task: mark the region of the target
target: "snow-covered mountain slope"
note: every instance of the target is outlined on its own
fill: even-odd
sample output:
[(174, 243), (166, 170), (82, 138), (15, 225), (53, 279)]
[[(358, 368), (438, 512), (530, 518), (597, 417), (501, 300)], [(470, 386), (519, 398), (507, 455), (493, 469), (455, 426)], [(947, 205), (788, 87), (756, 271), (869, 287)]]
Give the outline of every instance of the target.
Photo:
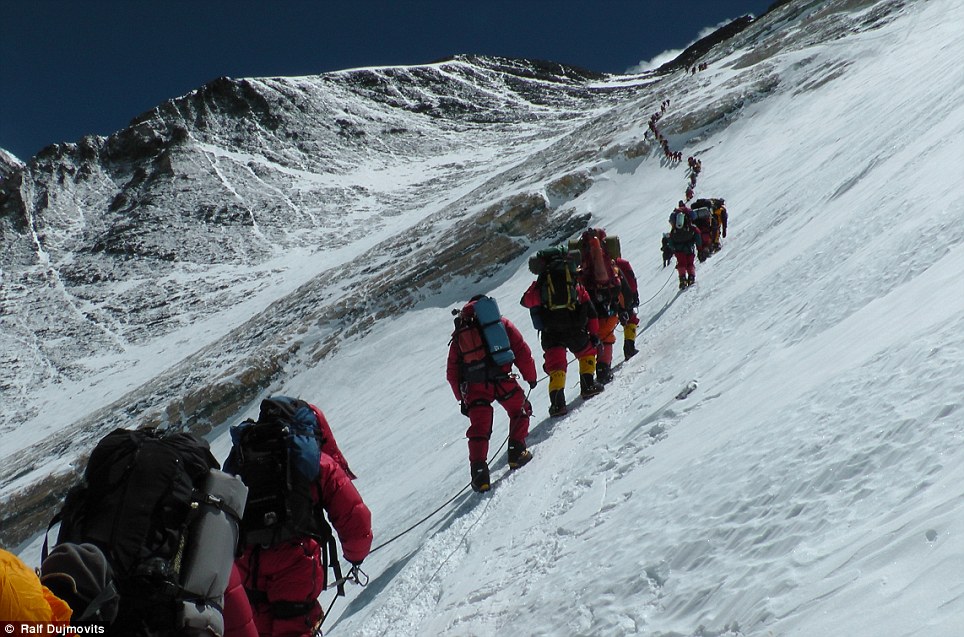
[[(22, 406), (45, 414), (5, 433), (18, 455), (4, 461), (4, 515), (21, 487), (62, 471), (82, 428), (91, 442), (124, 406), (129, 426), (157, 417), (186, 388), (198, 388), (168, 419), (207, 414), (217, 457), (227, 456), (226, 427), (255, 411), (256, 399), (208, 406), (204, 386), (242, 384), (257, 355), (273, 373), (252, 374), (255, 395), (281, 391), (315, 401), (326, 411), (374, 515), (377, 550), (364, 562), (372, 582), (335, 603), (324, 628), (329, 635), (564, 635), (953, 637), (964, 633), (964, 498), (964, 217), (956, 206), (964, 194), (960, 160), (964, 133), (964, 8), (952, 0), (909, 1), (786, 2), (706, 54), (700, 74), (579, 79), (585, 91), (543, 121), (478, 123), (433, 173), (438, 182), (404, 196), (409, 155), (355, 178), (367, 192), (395, 193), (398, 216), (383, 215), (382, 235), (345, 244), (340, 252), (281, 251), (233, 320), (212, 297), (210, 315), (126, 350), (133, 363), (112, 368), (116, 353), (88, 360), (90, 382), (62, 380), (43, 404), (24, 385)], [(606, 391), (559, 420), (548, 420), (544, 380), (533, 393), (532, 464), (502, 479), (488, 496), (464, 493), (416, 528), (390, 540), (457, 494), (468, 481), (463, 419), (443, 379), (452, 308), (477, 291), (491, 293), (538, 351), (538, 340), (517, 300), (531, 279), (524, 257), (586, 220), (619, 236), (640, 280), (640, 355), (621, 365)], [(657, 245), (670, 210), (688, 184), (686, 167), (665, 161), (645, 125), (666, 98), (671, 104), (658, 125), (673, 147), (702, 160), (696, 196), (726, 197), (731, 218), (723, 250), (699, 266), (697, 287), (677, 294), (674, 271), (662, 268)], [(495, 474), (504, 472), (505, 417), (497, 408), (492, 448)], [(209, 270), (196, 266), (175, 278), (188, 296)], [(236, 266), (221, 266), (226, 285), (244, 284)], [(283, 192), (306, 190), (313, 178), (300, 174)], [(693, 378), (699, 387), (683, 401), (673, 396)], [(481, 253), (491, 268), (461, 267)], [(485, 152), (495, 170), (470, 167)], [(51, 439), (62, 441), (54, 454), (38, 454)], [(21, 550), (36, 562), (36, 541)]]
[[(18, 319), (7, 327), (4, 351), (14, 355), (4, 374), (14, 391), (5, 396), (22, 408), (4, 416), (31, 417), (38, 412), (35, 399), (17, 396), (39, 386), (89, 379), (92, 374), (124, 368), (133, 386), (158, 373), (156, 368), (138, 373), (143, 348), (182, 327), (216, 316), (223, 335), (225, 313), (236, 325), (253, 313), (234, 311), (238, 299), (277, 300), (305, 281), (448, 207), (590, 116), (596, 96), (609, 91), (588, 89), (567, 76), (575, 71), (506, 61), (461, 60), (410, 69), (370, 69), (316, 77), (216, 81), (187, 96), (162, 105), (110, 139), (50, 147), (28, 165), (21, 188), (4, 192), (4, 269), (9, 279), (4, 303)], [(277, 275), (295, 251), (312, 264), (277, 289)], [(469, 157), (461, 150), (470, 144), (476, 151)], [(117, 361), (91, 360), (109, 354)]]
[[(703, 161), (697, 192), (728, 198), (732, 225), (723, 251), (700, 268), (698, 287), (677, 296), (672, 274), (658, 266), (657, 238), (685, 175), (648, 160), (628, 171), (612, 167), (574, 205), (620, 236), (641, 279), (642, 354), (622, 366), (606, 392), (560, 422), (536, 417), (532, 435), (536, 460), (483, 498), (467, 493), (424, 526), (379, 550), (366, 563), (375, 580), (331, 620), (330, 635), (740, 635), (954, 636), (964, 634), (964, 587), (958, 574), (964, 555), (964, 447), (964, 227), (955, 203), (961, 197), (960, 160), (964, 129), (964, 84), (954, 61), (964, 50), (961, 8), (950, 3), (918, 3), (900, 9), (886, 25), (769, 56), (755, 76), (772, 78), (773, 90), (724, 124), (676, 143)], [(380, 408), (407, 415), (387, 444), (375, 444), (360, 431), (348, 445), (370, 467), (362, 480), (369, 500), (381, 504), (383, 542), (447, 499), (467, 479), (459, 416), (436, 417), (431, 406), (449, 399), (446, 388), (424, 379), (406, 393), (395, 391), (363, 410), (336, 398), (328, 411), (348, 428)], [(685, 119), (741, 84), (746, 50), (733, 50), (673, 97), (671, 112)], [(359, 371), (342, 381), (343, 365), (308, 371), (286, 388), (344, 397), (375, 356), (359, 346)], [(424, 331), (446, 334), (446, 318), (428, 308), (393, 330), (412, 342)], [(516, 322), (527, 324), (515, 303), (530, 277), (523, 270), (493, 291)], [(694, 377), (700, 387), (683, 402), (672, 397)], [(390, 476), (376, 461), (397, 448)], [(863, 21), (880, 7), (833, 18)], [(534, 394), (537, 414), (545, 415), (544, 387)], [(504, 417), (497, 416), (496, 431), (504, 437)]]
[[(620, 86), (588, 86), (598, 76), (553, 64), (495, 59), (460, 58), (418, 68), (364, 69), (316, 77), (218, 81), (155, 109), (113, 137), (51, 147), (32, 160), (0, 197), (4, 277), (0, 431), (18, 433), (8, 448), (21, 459), (0, 469), (0, 485), (28, 484), (44, 473), (42, 463), (66, 447), (82, 453), (108, 429), (136, 414), (140, 422), (172, 422), (203, 429), (238, 411), (297, 358), (323, 358), (346, 334), (369, 329), (375, 317), (394, 313), (460, 275), (490, 276), (537, 241), (563, 238), (577, 228), (546, 203), (545, 189), (559, 202), (577, 194), (581, 180), (546, 185), (572, 155), (596, 143), (591, 137), (555, 144), (630, 90)], [(50, 411), (67, 402), (71, 406), (65, 422)]]
[[(964, 635), (964, 585), (957, 574), (964, 559), (964, 409), (964, 216), (957, 208), (964, 127), (964, 77), (954, 61), (964, 52), (963, 9), (946, 1), (897, 6), (883, 24), (882, 4), (828, 14), (836, 23), (879, 25), (826, 41), (807, 39), (800, 50), (774, 51), (756, 66), (743, 67), (750, 52), (734, 47), (674, 96), (668, 121), (683, 121), (708, 103), (736, 98), (733, 87), (747, 84), (747, 68), (773, 88), (723, 123), (673, 142), (703, 160), (697, 194), (727, 197), (732, 223), (723, 251), (700, 267), (697, 287), (677, 295), (674, 274), (658, 266), (657, 239), (686, 174), (652, 162), (606, 170), (573, 206), (620, 236), (641, 280), (641, 355), (622, 365), (607, 391), (559, 422), (537, 417), (531, 435), (536, 461), (502, 480), (491, 496), (464, 495), (425, 525), (380, 549), (366, 563), (375, 580), (331, 620), (330, 634), (371, 635), (637, 635), (942, 636)], [(344, 399), (329, 400), (331, 418), (349, 428), (379, 408), (410, 415), (386, 444), (375, 444), (360, 431), (347, 446), (366, 459), (362, 485), (369, 500), (381, 504), (382, 542), (446, 501), (467, 478), (459, 416), (435, 416), (432, 406), (450, 399), (446, 388), (424, 379), (407, 393), (392, 391), (363, 410)], [(376, 354), (359, 346), (357, 374), (340, 380), (344, 365), (308, 370), (286, 387), (308, 395), (346, 396)], [(412, 342), (424, 331), (446, 334), (446, 318), (428, 307), (394, 329)], [(528, 326), (515, 303), (530, 278), (524, 269), (493, 291), (515, 322)], [(389, 476), (376, 462), (389, 448), (399, 450)], [(674, 395), (693, 378), (699, 389), (681, 402)], [(545, 415), (544, 386), (533, 392), (537, 415)], [(819, 25), (811, 14), (787, 39)], [(496, 432), (504, 436), (505, 418), (497, 413)], [(775, 17), (800, 12), (793, 3)]]

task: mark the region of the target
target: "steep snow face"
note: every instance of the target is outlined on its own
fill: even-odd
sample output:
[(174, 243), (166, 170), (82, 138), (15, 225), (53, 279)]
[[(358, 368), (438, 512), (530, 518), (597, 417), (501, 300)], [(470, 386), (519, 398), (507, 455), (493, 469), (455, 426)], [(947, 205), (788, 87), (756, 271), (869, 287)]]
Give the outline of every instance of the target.
[[(207, 409), (215, 455), (227, 457), (227, 426), (255, 413), (258, 400), (226, 399), (217, 413), (201, 388), (222, 384), (301, 396), (325, 409), (373, 513), (377, 549), (364, 563), (372, 583), (336, 601), (324, 627), (330, 635), (653, 635), (657, 637), (811, 635), (950, 637), (963, 634), (964, 500), (964, 225), (956, 204), (964, 195), (959, 169), (964, 132), (964, 7), (952, 0), (916, 2), (787, 2), (707, 54), (708, 70), (660, 77), (582, 78), (556, 82), (567, 96), (580, 81), (586, 90), (533, 116), (470, 124), (419, 113), (408, 91), (393, 108), (443, 129), (463, 127), (441, 164), (405, 154), (379, 156), (383, 170), (346, 172), (371, 195), (381, 234), (324, 251), (288, 249), (270, 259), (269, 285), (253, 289), (239, 306), (155, 337), (154, 346), (127, 345), (130, 363), (110, 350), (82, 363), (103, 370), (80, 383), (62, 382), (45, 405), (25, 386), (23, 404), (45, 406), (44, 415), (4, 434), (16, 456), (2, 463), (4, 510), (52, 505), (57, 497), (16, 500), (19, 488), (55, 476), (109, 425), (147, 423), (169, 405), (168, 421), (187, 421)], [(616, 381), (561, 421), (546, 419), (545, 379), (530, 395), (535, 411), (529, 441), (536, 459), (520, 472), (504, 474), (505, 415), (497, 408), (490, 455), (499, 483), (487, 497), (464, 492), (468, 478), (463, 419), (443, 379), (452, 308), (477, 291), (492, 294), (538, 352), (538, 338), (517, 300), (531, 280), (524, 257), (587, 220), (619, 236), (641, 284), (639, 356), (618, 365)], [(731, 216), (723, 250), (698, 267), (698, 285), (678, 294), (673, 270), (662, 268), (657, 246), (669, 211), (689, 184), (685, 166), (666, 162), (645, 123), (667, 98), (671, 104), (658, 125), (673, 147), (702, 160), (696, 196), (725, 197)], [(220, 145), (196, 131), (179, 143), (243, 155), (274, 134), (249, 111), (235, 145)], [(34, 242), (17, 254), (41, 263), (44, 240), (35, 223), (2, 217)], [(189, 295), (216, 269), (196, 263), (176, 280)], [(359, 162), (376, 144), (368, 133), (330, 161)], [(251, 271), (227, 259), (220, 266), (226, 295)], [(283, 192), (310, 190), (318, 172), (293, 174)], [(411, 167), (435, 166), (434, 181), (412, 189)], [(458, 271), (458, 263), (482, 252), (490, 268)], [(322, 80), (248, 80), (251, 87)], [(238, 168), (233, 190), (255, 196)], [(693, 379), (698, 388), (682, 401), (673, 397)], [(35, 563), (39, 549), (34, 540), (21, 553)], [(491, 172), (472, 161), (488, 151)], [(256, 357), (273, 375), (254, 374)], [(382, 194), (397, 196), (393, 217)], [(203, 183), (223, 184), (212, 169)], [(392, 539), (441, 506), (426, 522)], [(576, 396), (575, 373), (566, 390)]]
[[(677, 294), (674, 272), (660, 268), (657, 244), (668, 213), (687, 183), (684, 168), (670, 169), (649, 158), (638, 165), (609, 166), (572, 205), (619, 237), (640, 279), (641, 354), (618, 367), (616, 382), (563, 420), (547, 420), (544, 385), (533, 392), (532, 464), (501, 479), (490, 496), (462, 495), (427, 523), (376, 551), (364, 564), (374, 580), (346, 605), (336, 601), (329, 634), (370, 635), (585, 635), (726, 636), (812, 635), (953, 637), (964, 633), (964, 588), (957, 573), (964, 560), (964, 446), (964, 220), (956, 205), (964, 192), (958, 173), (964, 133), (964, 76), (955, 61), (964, 53), (964, 8), (950, 1), (899, 5), (884, 2), (825, 14), (835, 24), (853, 27), (828, 42), (811, 37), (821, 26), (792, 2), (770, 18), (779, 24), (798, 13), (801, 48), (773, 50), (753, 64), (744, 48), (717, 55), (708, 70), (680, 81), (663, 122), (675, 146), (702, 159), (697, 195), (726, 197), (731, 217), (723, 250), (698, 268), (698, 286)], [(457, 493), (468, 479), (462, 419), (441, 380), (408, 376), (403, 390), (371, 373), (389, 339), (384, 337), (294, 377), (283, 389), (321, 398), (362, 475), (360, 487), (376, 509), (378, 542), (388, 540)], [(447, 318), (428, 308), (384, 328), (412, 346), (400, 359), (405, 369), (422, 370), (443, 359)], [(492, 291), (512, 320), (527, 329), (527, 317), (514, 303), (531, 277), (522, 269)], [(505, 416), (496, 408), (492, 463), (498, 476), (504, 469)], [(347, 398), (361, 382), (372, 384), (364, 407)], [(743, 109), (715, 121), (711, 112), (739, 98)], [(675, 394), (690, 380), (699, 380), (695, 393), (678, 402)], [(616, 133), (615, 144), (630, 144), (632, 132)], [(433, 413), (449, 401), (451, 417)], [(377, 460), (393, 457), (390, 470)]]

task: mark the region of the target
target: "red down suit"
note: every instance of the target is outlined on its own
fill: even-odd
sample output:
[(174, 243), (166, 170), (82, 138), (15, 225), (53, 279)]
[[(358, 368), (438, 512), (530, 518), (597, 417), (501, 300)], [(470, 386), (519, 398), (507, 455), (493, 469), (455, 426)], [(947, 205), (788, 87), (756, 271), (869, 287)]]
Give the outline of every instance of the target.
[[(492, 401), (498, 401), (506, 411), (509, 418), (509, 439), (521, 443), (524, 449), (529, 430), (529, 411), (526, 404), (526, 395), (515, 379), (511, 377), (513, 363), (497, 366), (493, 363), (487, 380), (483, 382), (465, 382), (462, 376), (462, 357), (457, 343), (454, 339), (450, 346), (447, 360), (446, 377), (456, 399), (462, 402), (467, 409), (470, 425), (466, 432), (470, 462), (486, 461), (493, 422)], [(514, 355), (514, 363), (524, 380), (531, 384), (537, 380), (536, 368), (530, 349), (517, 327), (503, 316), (502, 322), (508, 336), (510, 348)]]
[(258, 637), (257, 629), (254, 623), (252, 611), (249, 601), (243, 587), (240, 574), (236, 565), (232, 568), (228, 585), (224, 595), (224, 606), (223, 610), (224, 624), (224, 637)]

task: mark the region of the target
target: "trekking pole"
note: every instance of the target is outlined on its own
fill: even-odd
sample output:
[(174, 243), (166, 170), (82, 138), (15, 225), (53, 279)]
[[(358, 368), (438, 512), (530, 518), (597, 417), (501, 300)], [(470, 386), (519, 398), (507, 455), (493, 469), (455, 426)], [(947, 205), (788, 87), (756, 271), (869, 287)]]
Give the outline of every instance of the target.
[(322, 625), (329, 615), (335, 603), (338, 598), (337, 594), (332, 600), (330, 604), (321, 617), (315, 625), (312, 630), (312, 636), (316, 636), (320, 637), (322, 635), (321, 630)]

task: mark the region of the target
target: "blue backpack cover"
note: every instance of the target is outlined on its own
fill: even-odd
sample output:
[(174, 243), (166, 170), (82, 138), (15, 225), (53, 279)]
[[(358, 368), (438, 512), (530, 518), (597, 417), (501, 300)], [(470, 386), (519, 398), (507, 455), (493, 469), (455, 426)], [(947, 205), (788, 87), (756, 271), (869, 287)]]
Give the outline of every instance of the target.
[(474, 310), (489, 354), (497, 365), (511, 364), (514, 360), (514, 354), (511, 348), (508, 335), (502, 322), (502, 316), (497, 303), (495, 299), (485, 296), (481, 296), (475, 300)]

